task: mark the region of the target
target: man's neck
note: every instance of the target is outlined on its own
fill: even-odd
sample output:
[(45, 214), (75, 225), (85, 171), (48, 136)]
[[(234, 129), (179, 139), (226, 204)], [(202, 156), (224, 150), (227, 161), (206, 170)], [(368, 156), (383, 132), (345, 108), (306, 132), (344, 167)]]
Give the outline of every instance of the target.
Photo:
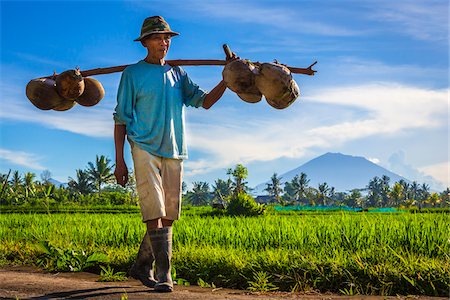
[(146, 62), (150, 64), (152, 64), (161, 65), (161, 66), (165, 64), (165, 59), (163, 58), (159, 59), (161, 58), (156, 58), (148, 56), (143, 60)]

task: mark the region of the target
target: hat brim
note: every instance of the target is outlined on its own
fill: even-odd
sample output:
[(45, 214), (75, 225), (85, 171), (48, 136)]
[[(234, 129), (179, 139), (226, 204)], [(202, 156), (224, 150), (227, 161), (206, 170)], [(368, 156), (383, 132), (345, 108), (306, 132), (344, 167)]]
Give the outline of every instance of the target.
[(170, 34), (172, 36), (178, 36), (179, 34), (179, 33), (171, 31), (152, 31), (154, 32), (149, 32), (133, 40), (136, 41), (140, 41), (146, 37), (152, 34)]

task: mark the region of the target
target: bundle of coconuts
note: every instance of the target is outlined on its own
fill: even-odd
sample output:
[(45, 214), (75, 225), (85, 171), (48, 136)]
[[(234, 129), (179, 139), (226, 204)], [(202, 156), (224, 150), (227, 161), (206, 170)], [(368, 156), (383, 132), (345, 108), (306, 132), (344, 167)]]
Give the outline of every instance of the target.
[(263, 94), (268, 104), (277, 109), (282, 109), (286, 108), (294, 102), (299, 97), (300, 93), (298, 85), (293, 79), (291, 72), (286, 66), (278, 63), (254, 63), (247, 60), (238, 59), (233, 61), (226, 65), (222, 73), (225, 82), (228, 88), (234, 92), (243, 100), (250, 103), (256, 103), (261, 101)]
[(48, 110), (65, 111), (70, 109), (77, 103), (83, 106), (92, 106), (97, 104), (104, 96), (105, 92), (103, 87), (99, 81), (90, 77), (83, 77), (79, 69), (65, 71), (58, 75), (54, 75), (50, 78), (47, 77), (34, 79), (29, 82), (26, 87), (26, 96), (36, 107), (42, 110)]
[[(227, 86), (243, 100), (250, 103), (260, 102), (263, 95), (269, 104), (276, 109), (284, 109), (293, 103), (300, 95), (299, 87), (292, 77), (292, 73), (298, 74), (313, 75), (316, 71), (311, 69), (318, 61), (306, 68), (290, 67), (277, 62), (271, 63), (261, 63), (240, 59), (228, 60), (236, 56), (231, 51), (227, 44), (223, 45), (227, 60), (213, 60), (204, 59), (188, 60), (167, 60), (166, 63), (173, 66), (225, 65), (222, 75)], [(129, 65), (121, 65), (112, 67), (91, 69), (80, 72), (79, 68), (65, 71), (60, 74), (31, 80), (26, 86), (26, 96), (38, 109), (64, 111), (70, 109), (77, 103), (84, 106), (94, 106), (104, 97), (105, 91), (100, 82), (88, 76), (121, 72)]]

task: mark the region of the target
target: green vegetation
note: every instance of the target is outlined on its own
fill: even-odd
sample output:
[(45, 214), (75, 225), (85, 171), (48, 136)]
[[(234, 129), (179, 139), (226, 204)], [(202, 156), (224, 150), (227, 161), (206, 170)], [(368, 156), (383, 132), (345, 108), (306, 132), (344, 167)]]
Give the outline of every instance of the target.
[(125, 281), (127, 280), (126, 273), (124, 272), (115, 272), (113, 268), (111, 266), (103, 267), (105, 266), (100, 266), (101, 270), (100, 274), (99, 279), (98, 281), (103, 282), (110, 282)]
[[(49, 171), (44, 171), (41, 175), (41, 181), (35, 180), (36, 175), (30, 172), (20, 175), (18, 171), (0, 174), (0, 209), (10, 211), (10, 207), (44, 207), (48, 212), (61, 210), (57, 207), (67, 206), (118, 205), (138, 206), (138, 200), (133, 173), (130, 172), (128, 185), (124, 188), (115, 183), (112, 172), (113, 168), (110, 160), (102, 155), (96, 157), (95, 163), (89, 162), (86, 170), (76, 169), (76, 179), (70, 177), (67, 185), (59, 187), (54, 186), (50, 181), (51, 175)], [(448, 188), (440, 193), (431, 192), (428, 185), (415, 182), (410, 183), (401, 180), (392, 184), (388, 176), (376, 177), (372, 178), (364, 189), (360, 190), (355, 189), (347, 193), (343, 192), (337, 192), (325, 182), (319, 184), (317, 188), (309, 186), (310, 181), (305, 173), (298, 174), (289, 182), (281, 183), (281, 179), (275, 172), (264, 190), (269, 194), (262, 199), (256, 198), (257, 201), (268, 204), (311, 206), (343, 206), (367, 208), (374, 207), (431, 208), (445, 208), (450, 206), (450, 189)], [(248, 175), (248, 169), (239, 163), (235, 168), (227, 170), (228, 180), (217, 179), (211, 187), (208, 182), (194, 181), (191, 190), (187, 190), (187, 185), (183, 182), (183, 203), (195, 206), (211, 205), (215, 207), (226, 208), (233, 196), (240, 192), (246, 194), (251, 191), (245, 180)]]
[(235, 194), (230, 196), (227, 201), (228, 203), (227, 210), (227, 214), (231, 216), (254, 216), (264, 214), (265, 210), (264, 206), (255, 202), (255, 200), (249, 195), (243, 192), (239, 192)]
[[(404, 295), (413, 294), (437, 296), (448, 296), (448, 276), (450, 272), (448, 231), (449, 225), (449, 189), (439, 194), (430, 192), (428, 186), (415, 183), (397, 182), (390, 186), (388, 177), (374, 178), (368, 183), (365, 196), (358, 189), (347, 193), (337, 193), (326, 183), (321, 183), (317, 189), (309, 186), (307, 175), (302, 173), (282, 187), (280, 178), (275, 173), (266, 188), (269, 198), (279, 206), (256, 204), (245, 181), (248, 173), (244, 166), (239, 165), (228, 170), (229, 180), (215, 180), (212, 192), (207, 182), (194, 182), (192, 190), (187, 191), (184, 184), (182, 219), (174, 224), (174, 239), (173, 276), (182, 285), (193, 283), (207, 287), (227, 287), (263, 291), (328, 291), (349, 295)], [(140, 215), (133, 177), (125, 189), (111, 182), (112, 167), (108, 158), (100, 156), (84, 170), (77, 170), (75, 179), (70, 179), (67, 187), (56, 187), (50, 183), (50, 172), (43, 172), (40, 182), (32, 172), (21, 176), (17, 171), (1, 175), (0, 218), (0, 264), (26, 264), (37, 265), (52, 271), (76, 271), (87, 270), (100, 274), (100, 280), (121, 280), (135, 259), (145, 228)], [(359, 207), (359, 212), (334, 210), (347, 206), (351, 208)], [(389, 207), (396, 207), (411, 213), (400, 213)]]
[[(174, 225), (174, 256), (173, 263), (178, 276), (188, 282), (203, 282), (220, 287), (229, 287), (245, 289), (273, 289), (301, 291), (315, 290), (343, 293), (390, 295), (400, 294), (446, 295), (448, 291), (449, 254), (448, 233), (450, 222), (448, 214), (440, 213), (375, 214), (343, 212), (324, 214), (281, 215), (271, 214), (255, 217), (240, 217), (196, 215), (193, 209)], [(41, 241), (45, 241), (54, 248), (64, 251), (107, 254), (109, 266), (120, 272), (125, 272), (134, 260), (145, 228), (141, 222), (140, 214), (0, 214), (0, 260), (4, 263), (36, 264), (45, 252), (38, 246)]]

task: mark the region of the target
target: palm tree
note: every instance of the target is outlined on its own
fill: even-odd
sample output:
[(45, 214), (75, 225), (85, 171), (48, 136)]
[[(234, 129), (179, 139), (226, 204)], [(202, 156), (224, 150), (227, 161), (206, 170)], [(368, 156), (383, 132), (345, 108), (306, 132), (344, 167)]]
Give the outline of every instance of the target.
[(247, 168), (240, 164), (237, 164), (234, 170), (230, 168), (227, 171), (227, 175), (231, 175), (234, 179), (233, 185), (234, 189), (233, 193), (237, 194), (240, 192), (245, 192), (248, 188), (246, 187), (246, 183), (248, 183), (243, 180), (246, 179), (248, 175), (248, 171)]
[(444, 207), (449, 205), (450, 203), (450, 189), (448, 186), (444, 191), (440, 193), (441, 203)]
[(1, 186), (0, 191), (0, 205), (3, 204), (7, 204), (5, 200), (6, 200), (7, 197), (3, 198), (5, 191), (9, 190), (9, 180), (8, 180), (11, 173), (11, 169), (8, 170), (10, 171), (6, 174), (1, 174), (0, 177)]
[(347, 206), (354, 207), (361, 206), (362, 204), (362, 195), (359, 189), (353, 189), (349, 192), (351, 193), (345, 197), (345, 202)]
[(419, 193), (419, 184), (415, 181), (413, 181), (410, 186), (410, 195), (411, 199), (416, 200), (417, 200)]
[(24, 174), (24, 179), (25, 197), (27, 198), (31, 195), (35, 196), (34, 195), (35, 193), (35, 189), (34, 180), (36, 175), (34, 173), (28, 172)]
[(390, 179), (388, 176), (384, 175), (383, 175), (380, 182), (381, 200), (381, 206), (383, 207), (387, 206), (390, 201), (389, 197), (390, 191), (390, 184), (389, 186)]
[(310, 180), (308, 179), (306, 174), (302, 172), (300, 175), (295, 175), (291, 182), (286, 182), (285, 185), (285, 192), (289, 194), (295, 201), (300, 202), (306, 197), (306, 191), (308, 187)]
[(103, 184), (106, 183), (112, 179), (114, 175), (112, 171), (114, 165), (110, 165), (111, 160), (103, 155), (102, 154), (99, 158), (97, 154), (95, 164), (91, 162), (88, 163), (88, 167), (87, 171), (89, 175), (90, 180), (92, 181), (95, 186), (96, 190), (100, 193)]
[(94, 187), (90, 179), (88, 172), (77, 168), (76, 173), (76, 179), (69, 177), (69, 180), (68, 185), (70, 189), (71, 190), (78, 193), (83, 194), (85, 195), (90, 193), (93, 191)]
[(425, 200), (429, 198), (427, 197), (430, 197), (430, 186), (428, 184), (424, 183), (420, 186), (419, 191), (421, 200)]
[(18, 192), (19, 188), (22, 186), (23, 180), (20, 175), (18, 171), (16, 170), (15, 170), (12, 177), (10, 182), (11, 184), (12, 189), (16, 192)]
[(326, 182), (322, 183), (319, 183), (318, 188), (318, 199), (323, 205), (327, 205), (327, 202), (328, 194), (331, 190), (331, 189)]
[(280, 203), (281, 201), (281, 199), (280, 194), (281, 194), (283, 190), (281, 187), (281, 177), (278, 177), (277, 172), (276, 174), (275, 172), (271, 178), (271, 183), (268, 183), (266, 189), (263, 189), (268, 192), (269, 195), (274, 197), (276, 200), (276, 201)]
[(381, 191), (382, 183), (381, 179), (379, 177), (375, 176), (374, 178), (370, 180), (367, 186), (368, 193), (367, 198), (367, 205), (370, 206), (379, 206), (382, 201)]
[(220, 179), (216, 179), (214, 184), (212, 188), (213, 188), (213, 193), (214, 199), (217, 199), (219, 203), (223, 204), (224, 203), (226, 198), (232, 193), (232, 183), (231, 179), (225, 180), (227, 181)]
[(396, 182), (392, 188), (392, 189), (390, 192), (390, 197), (391, 203), (389, 203), (393, 206), (399, 206), (402, 200), (404, 192), (403, 189), (403, 185), (399, 183), (401, 182)]
[(210, 198), (209, 185), (207, 182), (193, 182), (193, 187), (192, 191), (187, 193), (187, 199), (191, 204), (196, 206), (205, 205), (207, 204)]
[(409, 199), (409, 191), (410, 187), (409, 183), (402, 179), (397, 182), (402, 186), (403, 193), (402, 194), (403, 201), (405, 201)]

